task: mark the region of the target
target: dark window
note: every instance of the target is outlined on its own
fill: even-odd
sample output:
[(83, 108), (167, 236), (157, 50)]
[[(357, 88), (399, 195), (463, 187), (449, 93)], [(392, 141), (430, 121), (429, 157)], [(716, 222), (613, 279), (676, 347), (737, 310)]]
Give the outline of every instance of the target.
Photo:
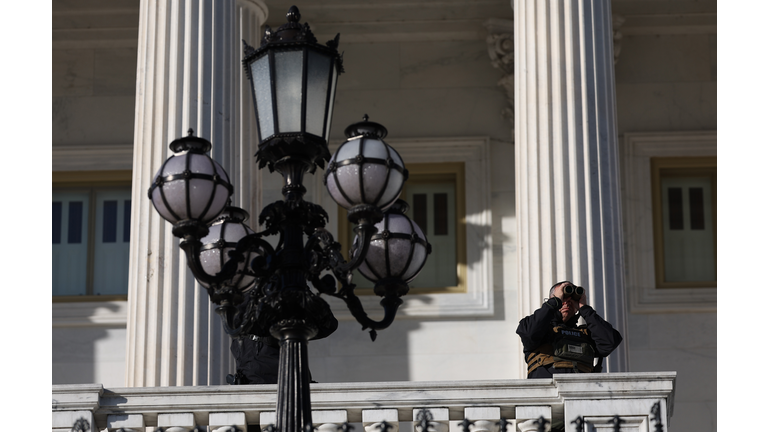
[(680, 230), (684, 229), (683, 202), (683, 197), (682, 188), (669, 188), (668, 193), (669, 219), (669, 230)]
[(52, 296), (126, 295), (127, 291), (130, 241), (130, 223), (131, 191), (130, 186), (105, 186), (101, 187), (87, 187), (53, 188), (52, 213), (53, 225), (52, 234)]
[(716, 221), (717, 183), (716, 158), (711, 157), (691, 158), (651, 158), (654, 217), (654, 260), (656, 288), (693, 288), (716, 287), (717, 275)]
[(111, 201), (104, 201), (103, 208), (102, 242), (107, 243), (112, 243), (116, 242), (117, 232), (117, 201), (109, 200)]
[(73, 201), (69, 203), (68, 226), (68, 231), (67, 242), (71, 244), (78, 244), (82, 242), (82, 228), (83, 206), (83, 202), (75, 202)]
[(704, 189), (698, 187), (689, 189), (690, 214), (691, 230), (704, 230), (705, 228)]

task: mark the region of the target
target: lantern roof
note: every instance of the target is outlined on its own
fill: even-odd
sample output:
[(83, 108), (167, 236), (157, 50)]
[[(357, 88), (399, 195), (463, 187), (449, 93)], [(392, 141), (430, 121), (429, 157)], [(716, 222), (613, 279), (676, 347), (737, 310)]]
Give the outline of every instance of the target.
[(344, 132), (346, 137), (350, 139), (360, 136), (372, 136), (381, 139), (385, 138), (388, 133), (387, 129), (382, 125), (378, 123), (369, 121), (369, 116), (365, 114), (362, 122), (355, 123), (347, 127)]
[(255, 59), (261, 56), (270, 46), (280, 46), (309, 45), (317, 49), (324, 51), (332, 51), (335, 56), (337, 66), (339, 73), (343, 73), (343, 56), (339, 55), (337, 50), (339, 45), (340, 35), (338, 32), (334, 39), (326, 42), (325, 46), (319, 44), (308, 23), (300, 24), (299, 22), (301, 15), (298, 8), (294, 5), (289, 10), (286, 16), (288, 22), (280, 26), (277, 30), (273, 31), (271, 27), (265, 25), (264, 35), (261, 41), (261, 46), (257, 49), (249, 45), (243, 39), (244, 49), (244, 53), (243, 64), (247, 69), (247, 65)]
[(175, 153), (189, 150), (190, 151), (202, 153), (206, 153), (211, 150), (212, 144), (204, 138), (195, 136), (192, 128), (189, 128), (187, 136), (176, 139), (169, 144), (169, 148)]

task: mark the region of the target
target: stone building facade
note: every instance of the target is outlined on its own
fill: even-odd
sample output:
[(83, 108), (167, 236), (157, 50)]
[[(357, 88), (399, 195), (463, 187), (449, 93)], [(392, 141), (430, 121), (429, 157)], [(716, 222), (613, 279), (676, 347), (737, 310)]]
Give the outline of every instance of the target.
[[(661, 268), (688, 265), (663, 259), (656, 217), (665, 201), (654, 188), (664, 173), (716, 167), (717, 14), (715, 1), (480, 1), (364, 2), (357, 0), (329, 0), (296, 5), (321, 42), (340, 34), (346, 72), (339, 78), (330, 147), (343, 143), (343, 129), (366, 114), (389, 129), (388, 141), (418, 173), (459, 164), (463, 176), (454, 194), (464, 207), (457, 207), (456, 285), (413, 289), (394, 324), (372, 343), (341, 305), (334, 305), (341, 323), (333, 337), (309, 343), (312, 377), (319, 382), (490, 380), (524, 378), (522, 349), (515, 331), (518, 321), (538, 307), (552, 282), (569, 279), (588, 288), (592, 305), (625, 335), (622, 347), (607, 361), (609, 372), (677, 371), (673, 424), (704, 431), (716, 429), (716, 383), (699, 377), (716, 377), (717, 282), (668, 282), (656, 275)], [(159, 164), (168, 156), (167, 144), (191, 128), (214, 143), (212, 154), (236, 180), (234, 201), (257, 219), (258, 209), (280, 197), (280, 178), (258, 170), (252, 158), (257, 146), (251, 98), (240, 62), (243, 39), (256, 45), (263, 25), (280, 26), (291, 2), (266, 0), (176, 1), (79, 0), (53, 3), (53, 192), (64, 194), (109, 187), (126, 191), (130, 205), (116, 221), (129, 226), (121, 252), (129, 262), (121, 286), (100, 292), (98, 252), (90, 251), (83, 292), (53, 291), (53, 384), (98, 383), (114, 387), (222, 384), (234, 367), (218, 317), (187, 269), (169, 226), (155, 215), (145, 193)], [(331, 231), (339, 235), (344, 217), (323, 190), (321, 175), (310, 176), (307, 198), (329, 209)]]

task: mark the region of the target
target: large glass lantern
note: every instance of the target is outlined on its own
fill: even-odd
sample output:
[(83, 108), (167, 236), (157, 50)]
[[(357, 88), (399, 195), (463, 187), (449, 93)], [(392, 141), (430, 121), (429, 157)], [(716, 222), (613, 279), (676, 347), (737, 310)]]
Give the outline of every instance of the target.
[(246, 44), (243, 63), (250, 82), (255, 106), (260, 143), (257, 155), (261, 167), (268, 163), (271, 170), (276, 162), (286, 156), (301, 157), (314, 168), (315, 163), (322, 167), (329, 156), (327, 146), (338, 75), (343, 72), (342, 60), (337, 51), (338, 37), (324, 45), (319, 44), (307, 24), (299, 24), (300, 14), (298, 8), (292, 6), (287, 15), (288, 22), (273, 32), (268, 26), (260, 47), (256, 50)]
[[(405, 201), (397, 200), (386, 213), (383, 220), (375, 225), (379, 231), (372, 236), (370, 245), (363, 262), (358, 269), (361, 274), (369, 280), (376, 283), (375, 292), (379, 295), (384, 295), (386, 289), (393, 286), (397, 289), (407, 289), (407, 284), (417, 276), (426, 262), (427, 257), (431, 252), (431, 247), (420, 227), (405, 215), (409, 207)], [(353, 245), (353, 250), (359, 250), (360, 237), (356, 236)]]
[(215, 219), (224, 209), (233, 190), (226, 172), (221, 166), (207, 155), (213, 145), (207, 140), (193, 135), (191, 128), (188, 136), (174, 140), (169, 146), (175, 154), (168, 158), (155, 175), (153, 183), (148, 191), (148, 195), (158, 213), (166, 220), (174, 225), (174, 234), (183, 238), (187, 232), (203, 236), (207, 231), (206, 225)]
[(396, 201), (408, 176), (408, 172), (398, 152), (382, 140), (387, 134), (387, 128), (377, 123), (369, 121), (366, 114), (363, 121), (349, 126), (345, 131), (347, 139), (332, 156), (324, 178), (329, 193), (336, 203), (354, 213), (356, 209), (362, 206), (371, 206), (384, 211)]
[[(200, 263), (203, 271), (210, 276), (214, 276), (220, 272), (226, 262), (230, 259), (228, 253), (236, 248), (238, 241), (255, 232), (244, 223), (248, 218), (248, 213), (241, 208), (229, 206), (222, 213), (210, 226), (208, 235), (201, 239)], [(257, 255), (255, 249), (251, 249), (245, 253), (245, 259), (239, 263), (237, 271), (232, 278), (223, 283), (228, 286), (234, 287), (242, 291), (246, 291), (252, 288), (256, 278), (247, 272), (246, 268)], [(210, 289), (210, 284), (200, 280), (201, 285)]]

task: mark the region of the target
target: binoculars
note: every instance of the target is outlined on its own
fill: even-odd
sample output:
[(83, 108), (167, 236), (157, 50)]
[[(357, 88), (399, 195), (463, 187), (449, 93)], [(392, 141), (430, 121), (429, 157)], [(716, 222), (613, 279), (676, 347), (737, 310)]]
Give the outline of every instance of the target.
[(563, 293), (564, 297), (567, 296), (571, 296), (577, 299), (581, 297), (584, 293), (584, 288), (582, 287), (569, 284), (563, 287)]

